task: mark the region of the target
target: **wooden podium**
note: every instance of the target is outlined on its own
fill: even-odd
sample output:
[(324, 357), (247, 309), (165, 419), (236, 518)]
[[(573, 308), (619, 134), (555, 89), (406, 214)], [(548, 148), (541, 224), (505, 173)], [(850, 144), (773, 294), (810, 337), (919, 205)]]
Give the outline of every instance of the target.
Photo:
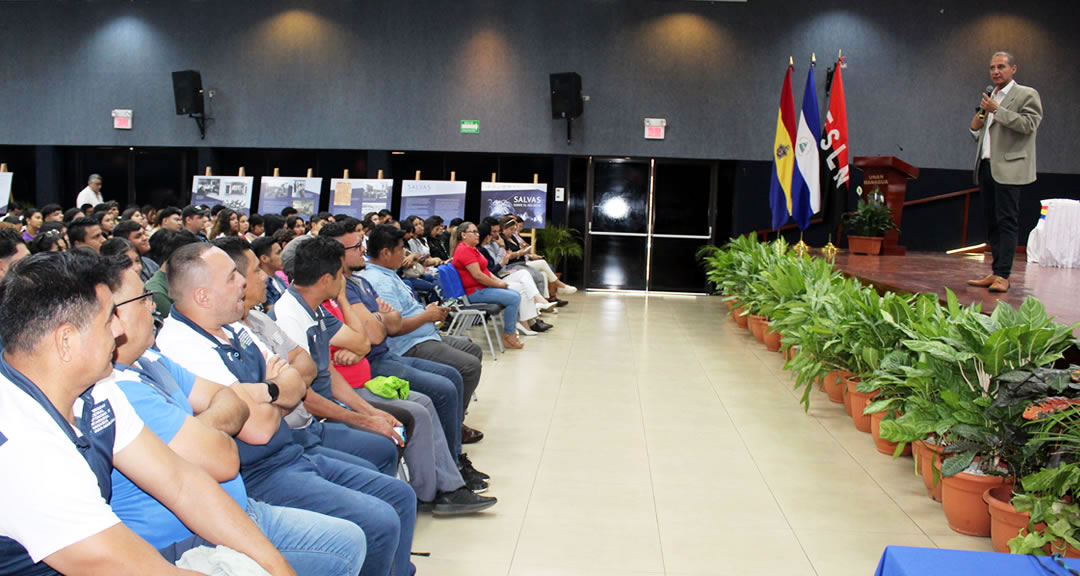
[[(864, 172), (863, 193), (868, 194), (877, 186), (883, 193), (886, 204), (897, 227), (902, 229), (902, 214), (906, 195), (907, 179), (918, 179), (919, 169), (893, 156), (872, 156), (868, 157), (854, 157), (853, 164)], [(882, 250), (882, 255), (906, 255), (906, 248), (898, 244), (899, 231), (890, 231), (885, 235)]]

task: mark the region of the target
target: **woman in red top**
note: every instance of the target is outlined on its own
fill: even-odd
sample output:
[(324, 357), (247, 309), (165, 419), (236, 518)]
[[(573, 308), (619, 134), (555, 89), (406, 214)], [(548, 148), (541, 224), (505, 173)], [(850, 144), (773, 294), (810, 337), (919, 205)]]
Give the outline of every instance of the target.
[(470, 222), (462, 222), (458, 227), (453, 241), (457, 244), (453, 251), (452, 263), (460, 275), (466, 293), (471, 303), (494, 303), (504, 307), (504, 327), (503, 342), (507, 348), (519, 349), (524, 347), (516, 337), (516, 327), (520, 297), (516, 292), (509, 290), (506, 282), (493, 276), (487, 268), (487, 260), (477, 249), (480, 240), (477, 226)]

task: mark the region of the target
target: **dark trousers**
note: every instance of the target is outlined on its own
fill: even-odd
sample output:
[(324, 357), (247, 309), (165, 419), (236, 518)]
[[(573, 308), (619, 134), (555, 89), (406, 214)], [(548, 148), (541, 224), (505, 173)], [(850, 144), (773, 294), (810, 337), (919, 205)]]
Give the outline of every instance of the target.
[(463, 394), (464, 406), (466, 410), (479, 383), (482, 367), (481, 359), (483, 354), (482, 350), (468, 338), (442, 335), (441, 340), (431, 340), (422, 342), (405, 352), (404, 357), (419, 358), (451, 366), (457, 370), (462, 377), (464, 389)]
[(1009, 278), (1016, 252), (1018, 241), (1018, 222), (1021, 186), (999, 184), (992, 177), (989, 160), (983, 160), (980, 164), (979, 180), (981, 193), (983, 197), (984, 213), (988, 231), (988, 241), (991, 247), (993, 258), (992, 273), (1003, 278)]

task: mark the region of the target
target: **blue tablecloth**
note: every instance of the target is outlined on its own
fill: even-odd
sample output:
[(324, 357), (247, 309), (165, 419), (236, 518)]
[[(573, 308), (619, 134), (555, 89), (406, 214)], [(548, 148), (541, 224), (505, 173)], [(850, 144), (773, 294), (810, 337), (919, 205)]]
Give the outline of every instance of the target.
[[(876, 572), (876, 576), (931, 576), (935, 575), (962, 576), (1051, 576), (1055, 575), (1068, 576), (1069, 572), (1056, 563), (1051, 557), (1042, 557), (980, 552), (896, 546), (888, 546), (883, 553)], [(1065, 559), (1066, 564), (1073, 569), (1080, 570), (1080, 559)]]

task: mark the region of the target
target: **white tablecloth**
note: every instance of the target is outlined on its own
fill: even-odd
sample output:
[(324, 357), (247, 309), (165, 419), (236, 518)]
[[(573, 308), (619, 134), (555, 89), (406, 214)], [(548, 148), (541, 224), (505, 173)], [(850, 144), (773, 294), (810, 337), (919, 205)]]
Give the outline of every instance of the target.
[(1026, 251), (1028, 261), (1043, 266), (1069, 268), (1080, 267), (1080, 201), (1068, 199), (1043, 199), (1040, 220), (1029, 235)]

